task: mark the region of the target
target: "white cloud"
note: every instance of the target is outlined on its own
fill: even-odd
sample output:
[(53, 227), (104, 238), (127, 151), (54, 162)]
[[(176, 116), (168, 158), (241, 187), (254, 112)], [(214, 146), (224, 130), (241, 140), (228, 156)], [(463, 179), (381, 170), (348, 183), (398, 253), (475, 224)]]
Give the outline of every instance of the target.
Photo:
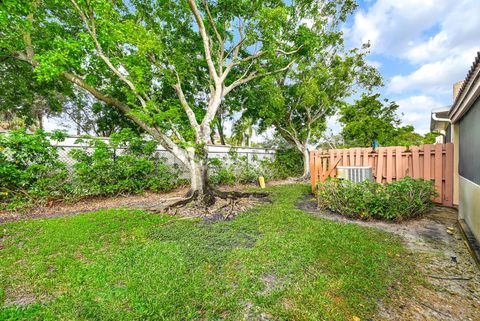
[(452, 4), (450, 9), (443, 18), (440, 23), (440, 31), (428, 39), (424, 41), (417, 43), (405, 53), (405, 57), (412, 63), (422, 63), (434, 60), (441, 60), (449, 57), (461, 55), (469, 51), (473, 48), (479, 49), (479, 42), (478, 31), (480, 28), (480, 19), (477, 18), (480, 11), (480, 1), (476, 0), (465, 0)]
[(398, 75), (391, 78), (387, 88), (387, 92), (392, 93), (401, 93), (409, 91), (426, 93), (431, 94), (441, 94), (446, 97), (451, 92), (453, 83), (458, 81), (464, 79), (467, 72), (476, 54), (477, 48), (472, 48), (460, 54), (453, 55), (444, 59), (424, 64), (410, 74), (404, 75)]
[(387, 79), (387, 97), (393, 95), (400, 105), (400, 110), (404, 113), (403, 120), (405, 124), (412, 124), (421, 132), (428, 131), (430, 119), (430, 109), (452, 104), (452, 84), (458, 81), (464, 79), (480, 46), (478, 32), (480, 28), (480, 0), (377, 0), (366, 10), (359, 11), (354, 17), (353, 25), (343, 29), (350, 43), (356, 46), (367, 41), (372, 42), (371, 52), (376, 55), (375, 60), (386, 58), (395, 66), (381, 65), (382, 70), (390, 71), (395, 70), (397, 74)]
[(375, 60), (371, 60), (367, 59), (367, 64), (378, 69), (379, 68), (383, 65), (382, 62)]
[(429, 132), (429, 126), (431, 110), (435, 108), (444, 107), (444, 105), (440, 102), (430, 96), (422, 95), (413, 96), (403, 99), (396, 101), (399, 106), (399, 113), (403, 114), (401, 117), (403, 125), (413, 125), (416, 129), (417, 132), (424, 134)]
[(354, 18), (354, 23), (348, 34), (351, 41), (356, 45), (370, 41), (372, 45), (372, 51), (378, 53), (395, 54), (406, 51), (418, 39), (422, 37), (423, 31), (434, 26), (454, 2), (453, 0), (443, 0), (439, 1), (431, 0), (379, 0), (366, 11), (361, 11), (356, 14)]

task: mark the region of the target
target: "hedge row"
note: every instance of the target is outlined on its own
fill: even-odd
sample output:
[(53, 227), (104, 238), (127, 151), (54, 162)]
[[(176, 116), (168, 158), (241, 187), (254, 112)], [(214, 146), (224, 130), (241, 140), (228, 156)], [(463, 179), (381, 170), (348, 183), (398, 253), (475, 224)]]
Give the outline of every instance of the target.
[[(72, 168), (58, 158), (58, 147), (52, 146), (51, 141), (61, 141), (66, 137), (58, 131), (50, 135), (41, 130), (29, 135), (23, 130), (14, 131), (7, 134), (0, 134), (0, 209), (16, 209), (44, 203), (53, 200), (74, 200), (89, 196), (129, 194), (147, 191), (167, 191), (188, 182), (181, 178), (181, 172), (178, 166), (167, 165), (164, 159), (160, 159), (155, 155), (156, 143), (137, 136), (130, 130), (126, 129), (111, 136), (108, 142), (98, 139), (89, 139), (82, 142), (89, 144), (90, 151), (83, 149), (74, 149), (68, 155), (76, 161)], [(292, 169), (282, 162), (282, 156), (273, 161), (262, 161), (251, 163), (231, 152), (232, 165), (224, 165), (223, 161), (211, 159), (212, 174), (210, 179), (213, 184), (232, 184), (237, 182), (244, 183), (255, 181), (260, 174), (270, 179), (283, 178), (297, 173), (301, 168)], [(121, 155), (114, 152), (119, 148), (123, 149)]]
[(318, 203), (320, 208), (327, 209), (345, 216), (356, 218), (365, 219), (402, 220), (419, 216), (423, 214), (433, 206), (432, 198), (437, 194), (432, 181), (416, 180), (408, 177), (399, 181), (385, 184), (381, 184), (370, 181), (366, 181), (359, 183), (354, 183), (350, 181), (335, 179), (328, 180), (318, 184)]

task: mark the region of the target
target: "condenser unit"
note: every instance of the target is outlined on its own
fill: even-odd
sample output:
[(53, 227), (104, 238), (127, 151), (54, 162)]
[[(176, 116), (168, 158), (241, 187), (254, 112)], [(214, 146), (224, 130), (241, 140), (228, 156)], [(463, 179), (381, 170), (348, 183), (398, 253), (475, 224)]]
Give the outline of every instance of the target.
[(353, 181), (351, 182), (358, 183), (367, 180), (373, 180), (373, 174), (372, 167), (368, 166), (337, 166), (337, 178), (348, 180)]

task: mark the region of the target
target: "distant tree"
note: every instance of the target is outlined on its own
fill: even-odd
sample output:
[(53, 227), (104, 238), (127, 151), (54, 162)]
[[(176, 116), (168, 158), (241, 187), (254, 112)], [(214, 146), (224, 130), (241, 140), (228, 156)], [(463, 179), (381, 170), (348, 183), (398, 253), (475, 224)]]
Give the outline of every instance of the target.
[(252, 118), (259, 120), (260, 128), (266, 130), (272, 125), (280, 135), (293, 146), (298, 149), (303, 156), (304, 177), (309, 176), (309, 148), (313, 145), (318, 143), (327, 127), (326, 119), (336, 113), (339, 107), (343, 105), (346, 98), (350, 96), (360, 88), (365, 88), (369, 89), (373, 86), (381, 84), (381, 78), (375, 69), (366, 63), (365, 56), (368, 52), (366, 46), (362, 50), (354, 49), (349, 51), (343, 50), (343, 41), (340, 33), (328, 42), (307, 53), (298, 61), (294, 67), (288, 69), (286, 73), (265, 78), (258, 82), (255, 98), (250, 101), (249, 108), (246, 113)]
[(414, 126), (410, 125), (397, 128), (396, 132), (393, 138), (387, 145), (394, 146), (417, 146), (423, 144), (431, 144), (435, 142), (435, 138), (439, 134), (429, 133), (423, 135), (416, 132)]
[(414, 127), (410, 125), (400, 127), (401, 121), (398, 111), (399, 106), (395, 102), (391, 102), (386, 99), (382, 101), (379, 94), (370, 95), (364, 94), (352, 104), (346, 104), (340, 108), (340, 116), (339, 121), (344, 125), (341, 133), (347, 146), (370, 147), (376, 141), (382, 146), (406, 146), (422, 144), (430, 140), (430, 136), (425, 137), (415, 132)]
[(241, 116), (234, 124), (232, 128), (232, 135), (231, 140), (235, 145), (240, 146), (244, 146), (251, 147), (251, 141), (254, 131), (253, 127), (254, 123), (253, 119), (250, 117)]

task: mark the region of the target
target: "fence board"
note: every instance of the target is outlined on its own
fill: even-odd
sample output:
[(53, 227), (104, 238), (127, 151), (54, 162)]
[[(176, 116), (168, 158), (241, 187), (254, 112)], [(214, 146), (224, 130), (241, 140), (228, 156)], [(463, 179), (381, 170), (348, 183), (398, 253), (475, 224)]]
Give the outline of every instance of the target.
[(423, 165), (424, 170), (423, 173), (423, 178), (427, 180), (428, 180), (432, 179), (431, 172), (431, 145), (424, 145), (424, 157), (423, 162), (424, 160), (424, 167)]
[(396, 147), (383, 147), (379, 148), (375, 151), (370, 148), (337, 149), (311, 152), (310, 166), (312, 175), (311, 182), (313, 191), (318, 182), (330, 177), (336, 177), (336, 166), (371, 166), (375, 180), (380, 183), (392, 182), (408, 176), (418, 179), (422, 178), (428, 180), (433, 180), (436, 189), (439, 195), (435, 200), (437, 202), (447, 206), (453, 206), (453, 144), (443, 144), (413, 146), (408, 149), (402, 146)]
[(443, 145), (441, 144), (438, 144), (434, 145), (434, 163), (435, 161), (434, 170), (434, 177), (435, 187), (438, 193), (438, 197), (434, 200), (438, 203), (441, 203), (443, 198), (443, 180), (442, 182), (443, 174)]
[(412, 156), (412, 176), (414, 179), (418, 179), (421, 177), (420, 172), (420, 162), (419, 147), (417, 146), (413, 146), (412, 148), (411, 146)]
[[(333, 150), (329, 150), (329, 154), (330, 164), (333, 164), (335, 160), (335, 153), (334, 155), (335, 151)], [(334, 177), (334, 173), (332, 172), (330, 175), (330, 177)]]
[(355, 166), (355, 164), (354, 153), (355, 149), (350, 149), (348, 150), (349, 162), (349, 166)]
[(311, 151), (310, 154), (310, 161), (309, 159), (310, 167), (310, 179), (311, 181), (312, 191), (314, 191), (314, 187), (316, 186), (316, 178), (315, 171), (316, 169), (315, 162), (317, 158), (317, 155), (316, 151)]
[(395, 167), (394, 164), (393, 152), (394, 148), (388, 147), (387, 148), (386, 175), (386, 182), (390, 183), (391, 182), (393, 181), (393, 176)]
[(356, 148), (355, 151), (355, 166), (360, 166), (361, 164), (361, 155), (360, 150), (361, 150), (360, 148)]
[(376, 180), (378, 183), (382, 183), (383, 177), (383, 173), (384, 155), (384, 148), (379, 148), (378, 151), (378, 156), (376, 174)]
[(363, 148), (363, 166), (369, 166), (369, 156), (368, 158), (369, 149), (365, 148), (364, 150)]

